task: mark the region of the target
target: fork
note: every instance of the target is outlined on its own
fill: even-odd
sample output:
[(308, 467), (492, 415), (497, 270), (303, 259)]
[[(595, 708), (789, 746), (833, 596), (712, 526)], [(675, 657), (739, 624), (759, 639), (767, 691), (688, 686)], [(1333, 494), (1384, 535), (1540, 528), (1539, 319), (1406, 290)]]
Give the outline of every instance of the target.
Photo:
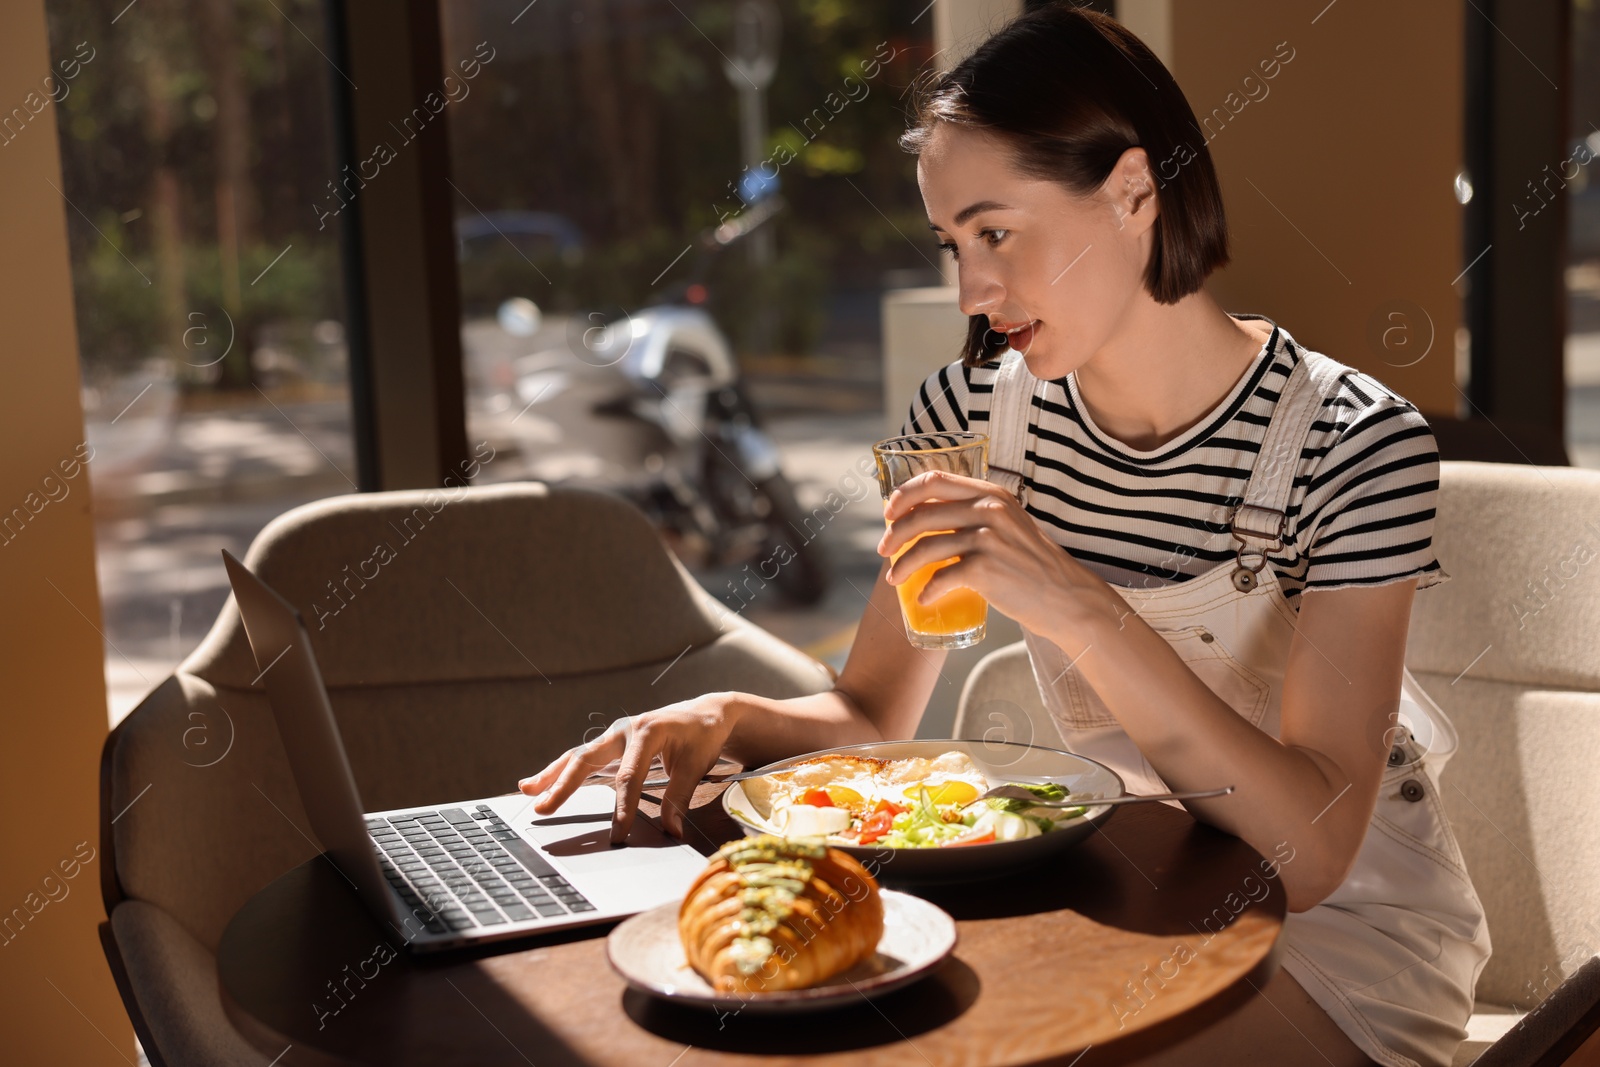
[(1109, 798), (1069, 798), (1062, 800), (1045, 800), (1021, 786), (1006, 784), (993, 787), (974, 799), (971, 803), (993, 798), (1014, 799), (1027, 801), (1034, 806), (1060, 808), (1110, 806), (1143, 802), (1153, 802), (1207, 798), (1231, 794), (1236, 787), (1230, 786), (1210, 790), (1177, 792), (1155, 795), (1126, 795)]

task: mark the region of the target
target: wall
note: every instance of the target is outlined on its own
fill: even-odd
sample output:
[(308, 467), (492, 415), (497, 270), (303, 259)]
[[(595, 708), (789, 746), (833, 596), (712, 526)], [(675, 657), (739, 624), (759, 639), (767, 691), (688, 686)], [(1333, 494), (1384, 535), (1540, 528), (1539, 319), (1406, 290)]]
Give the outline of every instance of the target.
[(929, 375), (959, 357), (967, 322), (957, 306), (956, 289), (947, 287), (929, 287), (886, 291), (882, 298), (882, 331), (884, 354), (884, 436), (897, 433), (918, 390)]
[(0, 48), (0, 115), (14, 119), (0, 141), (0, 351), (4, 353), (0, 425), (0, 657), (6, 737), (0, 756), (0, 918), (13, 917), (0, 931), (0, 1028), (7, 1064), (122, 1064), (133, 1056), (133, 1037), (99, 947), (95, 926), (103, 917), (99, 888), (97, 762), (107, 723), (88, 472), (74, 466), (84, 441), (65, 219), (57, 143), (56, 110), (41, 82), (64, 56), (49, 55), (42, 0), (16, 0), (8, 4)]
[[(1217, 0), (1204, 4), (1171, 3), (1171, 68), (1202, 125), (1214, 109), (1222, 109), (1207, 127), (1230, 223), (1233, 264), (1212, 277), (1209, 288), (1227, 310), (1266, 314), (1302, 343), (1371, 374), (1431, 415), (1458, 415), (1454, 338), (1460, 317), (1460, 294), (1453, 283), (1462, 270), (1461, 210), (1452, 183), (1462, 161), (1463, 7), (1452, 0), (1425, 0), (1399, 5), (1367, 0)], [(1272, 59), (1282, 43), (1292, 57), (1269, 82), (1260, 78), (1259, 62)]]
[(931, 6), (934, 28), (938, 68), (949, 70), (1004, 24), (1023, 10), (1022, 0), (937, 0)]

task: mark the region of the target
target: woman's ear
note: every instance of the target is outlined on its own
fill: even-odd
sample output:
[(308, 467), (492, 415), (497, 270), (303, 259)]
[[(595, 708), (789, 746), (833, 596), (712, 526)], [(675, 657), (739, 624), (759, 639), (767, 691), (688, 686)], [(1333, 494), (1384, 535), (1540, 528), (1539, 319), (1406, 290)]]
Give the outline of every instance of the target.
[(1147, 207), (1153, 208), (1157, 206), (1153, 184), (1135, 179), (1130, 185), (1130, 203), (1129, 214), (1137, 214)]
[(1148, 228), (1158, 213), (1158, 199), (1156, 195), (1156, 185), (1144, 148), (1132, 147), (1124, 151), (1105, 183), (1116, 215), (1118, 230), (1125, 228), (1130, 218), (1139, 229)]

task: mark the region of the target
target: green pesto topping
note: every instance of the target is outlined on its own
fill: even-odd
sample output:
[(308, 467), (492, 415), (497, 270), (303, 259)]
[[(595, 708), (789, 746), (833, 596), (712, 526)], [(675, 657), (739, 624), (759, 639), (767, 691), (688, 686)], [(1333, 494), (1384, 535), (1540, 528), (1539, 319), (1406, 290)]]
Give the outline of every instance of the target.
[(792, 861), (782, 861), (773, 863), (749, 864), (738, 868), (741, 884), (745, 886), (758, 886), (779, 885), (787, 887), (795, 894), (802, 892), (812, 876), (812, 868), (810, 864)]
[(782, 860), (800, 861), (806, 859), (820, 859), (826, 854), (826, 845), (820, 842), (787, 839), (773, 835), (761, 835), (727, 843), (718, 850), (712, 859), (726, 859), (732, 867), (737, 868), (752, 862), (774, 862)]
[(796, 899), (804, 893), (810, 881), (813, 868), (809, 860), (821, 858), (827, 852), (824, 844), (783, 839), (769, 834), (725, 844), (715, 856), (726, 860), (738, 875), (741, 908), (737, 933), (728, 950), (736, 969), (743, 975), (753, 974), (764, 966), (776, 948), (769, 937), (791, 913)]
[(734, 940), (729, 949), (730, 957), (736, 969), (743, 975), (748, 976), (758, 971), (768, 961), (775, 950), (775, 945), (764, 935)]

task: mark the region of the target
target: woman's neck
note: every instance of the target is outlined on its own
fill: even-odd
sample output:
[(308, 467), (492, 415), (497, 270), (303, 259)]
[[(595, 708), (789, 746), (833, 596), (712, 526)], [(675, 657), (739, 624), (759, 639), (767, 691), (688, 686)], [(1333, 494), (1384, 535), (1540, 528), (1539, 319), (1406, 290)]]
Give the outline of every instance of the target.
[(1271, 333), (1271, 325), (1260, 320), (1233, 320), (1203, 288), (1173, 305), (1160, 305), (1141, 291), (1121, 329), (1075, 372), (1079, 394), (1097, 427), (1137, 451), (1153, 451), (1191, 428), (1220, 403), (1238, 382)]

